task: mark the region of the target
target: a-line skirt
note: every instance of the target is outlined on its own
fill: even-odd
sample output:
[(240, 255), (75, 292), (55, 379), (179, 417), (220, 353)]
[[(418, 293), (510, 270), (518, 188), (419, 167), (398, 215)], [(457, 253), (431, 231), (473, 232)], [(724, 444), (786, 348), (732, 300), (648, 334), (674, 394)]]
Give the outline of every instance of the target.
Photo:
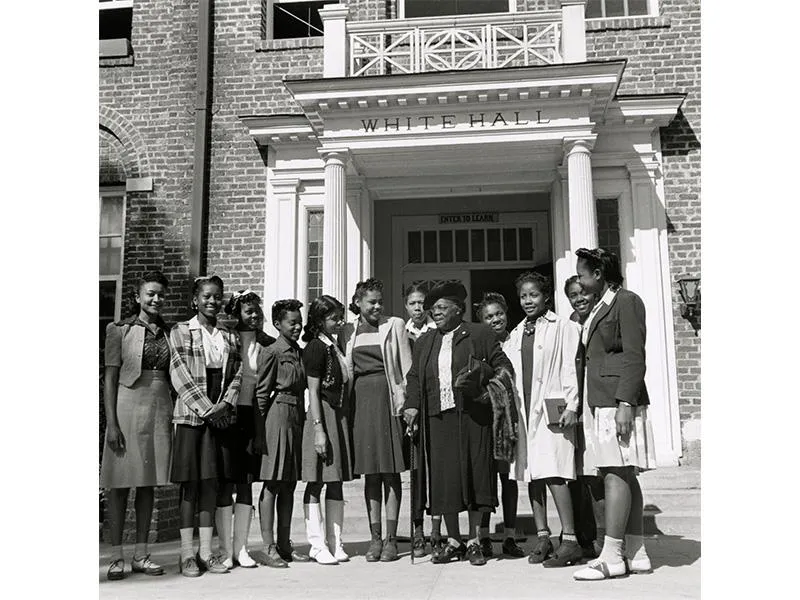
[(588, 406), (588, 400), (585, 393), (583, 412), (583, 426), (586, 448), (584, 452), (582, 469), (584, 475), (596, 474), (598, 468), (609, 467), (622, 467), (633, 466), (639, 471), (656, 469), (654, 437), (651, 424), (648, 418), (648, 406), (633, 406), (633, 422), (631, 431), (627, 439), (618, 439), (615, 418), (617, 407), (597, 407), (593, 409)]
[(303, 432), (302, 447), (302, 480), (306, 482), (328, 482), (349, 481), (353, 479), (353, 458), (350, 441), (351, 437), (347, 411), (346, 407), (334, 408), (327, 402), (321, 401), (323, 427), (328, 439), (325, 461), (318, 455), (314, 446), (315, 428), (310, 412), (306, 416)]
[(172, 403), (167, 375), (162, 371), (144, 370), (131, 388), (119, 384), (117, 391), (117, 419), (125, 441), (125, 451), (120, 455), (115, 454), (107, 444), (103, 451), (100, 479), (100, 487), (108, 489), (168, 485), (172, 447), (171, 421)]
[(430, 512), (434, 515), (453, 513), (466, 510), (492, 512), (498, 504), (497, 495), (497, 472), (493, 454), (492, 431), (492, 410), (490, 405), (468, 403), (466, 412), (460, 413), (453, 409), (440, 414), (428, 417), (430, 444)]
[[(264, 481), (280, 481), (295, 482), (300, 480), (301, 475), (303, 414), (296, 404), (283, 402), (277, 400), (272, 402), (267, 412), (265, 423), (265, 433), (266, 453), (260, 457), (260, 467), (258, 479)], [(302, 398), (297, 401), (302, 402)]]
[[(226, 473), (225, 461), (230, 459), (229, 453), (223, 453), (217, 434), (219, 430), (215, 430), (208, 424), (194, 426), (183, 424), (177, 424), (175, 428), (171, 481), (177, 483), (214, 479), (218, 479), (220, 473)], [(212, 399), (220, 398), (222, 384), (222, 369), (206, 369), (207, 391), (208, 397)], [(228, 471), (232, 468), (228, 463)]]
[(356, 376), (354, 387), (353, 447), (354, 455), (354, 472), (360, 475), (384, 473), (400, 473), (407, 469), (404, 453), (403, 440), (405, 428), (401, 417), (392, 414), (390, 406), (390, 392), (385, 372)]
[(223, 481), (241, 484), (250, 483), (257, 477), (260, 467), (260, 456), (256, 457), (253, 453), (254, 423), (254, 407), (246, 406), (236, 406), (236, 421), (226, 429), (212, 431), (218, 441), (221, 460), (218, 464), (218, 478)]
[(533, 410), (529, 425), (533, 430), (533, 435), (530, 441), (523, 439), (519, 440), (518, 444), (525, 444), (528, 452), (527, 461), (529, 480), (537, 480), (551, 478), (560, 478), (571, 480), (576, 479), (575, 448), (576, 427), (561, 428), (557, 425), (548, 425), (544, 413), (540, 410)]

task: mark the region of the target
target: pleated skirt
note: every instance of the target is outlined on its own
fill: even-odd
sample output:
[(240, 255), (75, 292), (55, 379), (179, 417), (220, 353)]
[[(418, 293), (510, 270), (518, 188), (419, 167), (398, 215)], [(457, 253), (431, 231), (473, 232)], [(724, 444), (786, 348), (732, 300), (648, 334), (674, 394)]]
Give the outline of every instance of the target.
[(318, 455), (314, 446), (315, 428), (310, 413), (306, 417), (303, 430), (302, 449), (302, 480), (306, 482), (328, 482), (349, 481), (353, 479), (353, 457), (350, 440), (351, 436), (346, 408), (332, 408), (328, 402), (322, 401), (321, 405), (323, 416), (323, 427), (328, 439), (328, 444), (325, 461)]
[(300, 481), (302, 470), (302, 447), (303, 415), (295, 404), (276, 401), (269, 407), (265, 423), (266, 453), (261, 456), (258, 479), (264, 481)]

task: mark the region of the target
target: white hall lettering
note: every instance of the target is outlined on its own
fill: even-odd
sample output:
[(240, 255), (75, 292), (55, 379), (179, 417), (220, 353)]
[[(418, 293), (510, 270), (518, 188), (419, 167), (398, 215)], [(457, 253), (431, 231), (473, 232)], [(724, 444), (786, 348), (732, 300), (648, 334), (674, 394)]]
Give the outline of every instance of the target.
[(543, 125), (549, 123), (549, 119), (543, 118), (541, 110), (535, 110), (535, 117), (527, 119), (520, 116), (520, 110), (509, 113), (498, 112), (490, 113), (481, 112), (458, 115), (454, 114), (411, 116), (403, 116), (378, 118), (360, 119), (364, 133), (397, 131), (454, 129), (460, 126), (467, 128), (483, 128), (534, 125)]

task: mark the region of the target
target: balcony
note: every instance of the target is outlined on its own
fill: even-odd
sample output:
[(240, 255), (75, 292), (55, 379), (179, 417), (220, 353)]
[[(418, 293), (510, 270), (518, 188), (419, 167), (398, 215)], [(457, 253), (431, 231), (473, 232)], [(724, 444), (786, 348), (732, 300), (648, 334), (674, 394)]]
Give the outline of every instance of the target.
[(325, 77), (360, 77), (369, 76), (560, 64), (586, 61), (584, 3), (579, 1), (564, 1), (560, 10), (425, 18), (399, 19), (356, 22), (347, 20), (348, 10), (346, 5), (329, 5), (320, 11), (324, 26)]

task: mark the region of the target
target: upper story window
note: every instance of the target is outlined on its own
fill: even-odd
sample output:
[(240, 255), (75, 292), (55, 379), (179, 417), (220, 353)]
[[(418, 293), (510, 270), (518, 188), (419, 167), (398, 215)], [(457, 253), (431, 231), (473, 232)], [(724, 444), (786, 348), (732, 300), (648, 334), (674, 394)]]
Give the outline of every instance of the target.
[(123, 255), (125, 214), (125, 193), (124, 188), (112, 188), (101, 188), (99, 199), (99, 275), (100, 313), (99, 317), (100, 335), (100, 348), (104, 347), (105, 328), (108, 323), (119, 319), (121, 315)]
[(319, 37), (323, 35), (323, 24), (318, 11), (326, 5), (339, 3), (339, 0), (267, 0), (266, 11), (266, 39), (281, 39)]
[(115, 57), (128, 56), (131, 52), (131, 48), (133, 5), (133, 0), (99, 0), (99, 25), (100, 57)]
[(516, 12), (516, 0), (399, 0), (399, 18), (429, 17), (494, 13)]
[(641, 16), (656, 15), (658, 10), (658, 0), (587, 0), (585, 18), (608, 18), (632, 16)]

